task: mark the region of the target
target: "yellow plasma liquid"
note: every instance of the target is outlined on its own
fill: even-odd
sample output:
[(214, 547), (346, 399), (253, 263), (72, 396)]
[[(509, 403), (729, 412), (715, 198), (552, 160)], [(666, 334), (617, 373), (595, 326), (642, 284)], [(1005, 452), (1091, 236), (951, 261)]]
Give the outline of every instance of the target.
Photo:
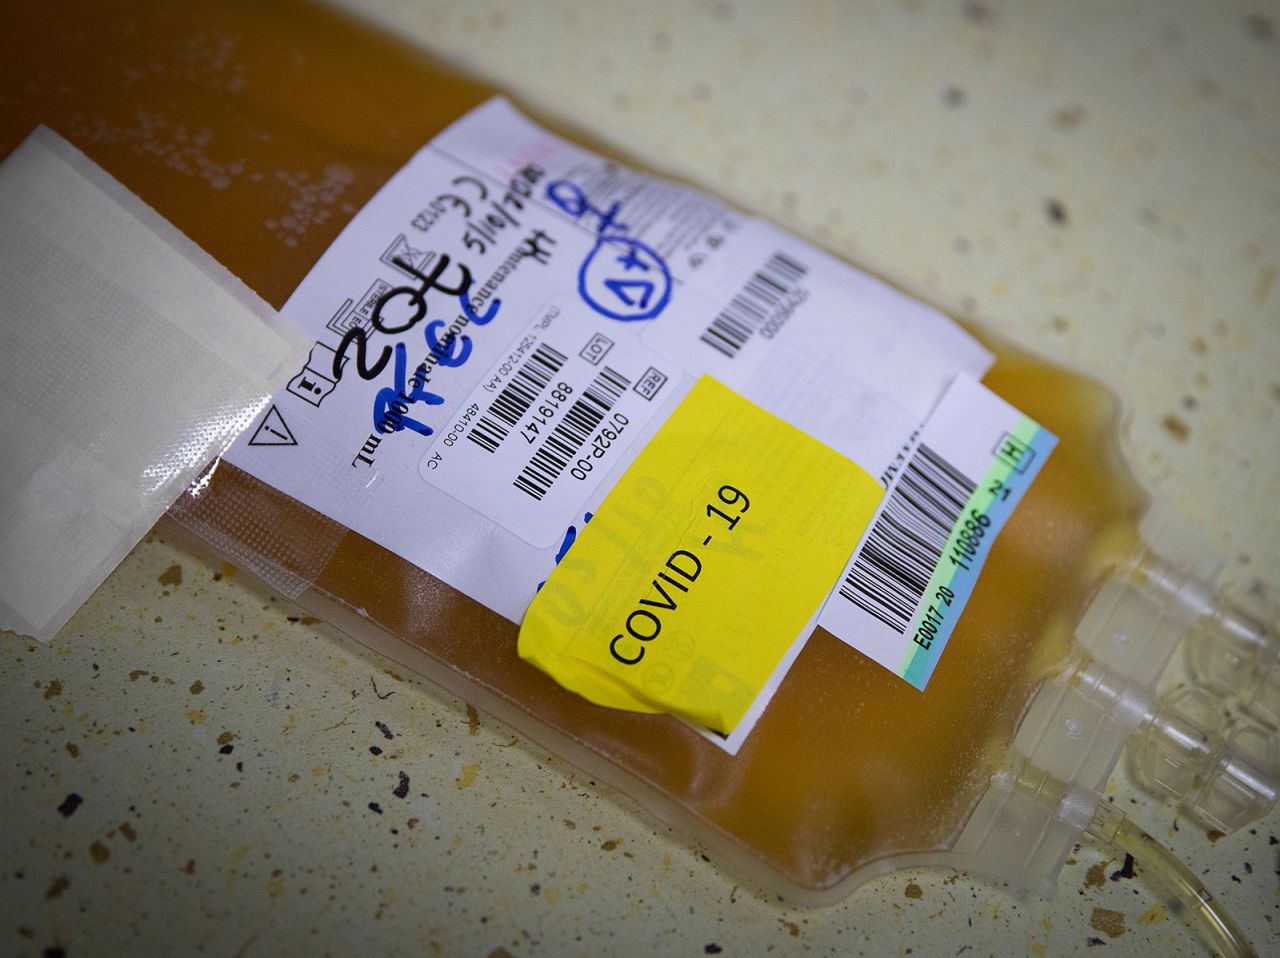
[[(589, 705), (516, 657), (516, 626), (358, 535), (347, 532), (301, 601), (499, 716), (640, 800), (653, 813), (691, 830), (783, 888), (821, 896), (860, 870), (866, 876), (899, 856), (944, 851), (971, 812), (1035, 688), (1069, 652), (1073, 626), (1106, 570), (1133, 550), (1144, 498), (1119, 458), (1115, 402), (1099, 385), (977, 333), (999, 357), (985, 384), (1059, 437), (1059, 444), (1002, 533), (924, 693), (821, 630), (811, 638), (739, 755), (731, 758), (674, 719), (616, 712)], [(7, 155), (39, 122), (53, 127), (276, 306), (281, 305), (348, 220), (422, 144), (492, 92), (412, 50), (331, 13), (292, 2), (153, 2), (120, 4), (66, 0), (58, 4), (6, 3), (7, 48), (0, 64), (0, 155)], [(200, 506), (217, 526), (219, 502), (249, 502), (277, 530), (283, 552), (325, 524), (314, 513), (223, 463)]]

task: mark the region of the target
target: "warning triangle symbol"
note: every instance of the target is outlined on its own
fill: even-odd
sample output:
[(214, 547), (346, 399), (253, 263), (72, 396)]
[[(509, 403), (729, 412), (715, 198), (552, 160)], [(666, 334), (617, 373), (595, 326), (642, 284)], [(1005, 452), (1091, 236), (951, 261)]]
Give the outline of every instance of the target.
[(297, 446), (297, 441), (286, 424), (276, 405), (272, 404), (248, 443), (249, 446)]

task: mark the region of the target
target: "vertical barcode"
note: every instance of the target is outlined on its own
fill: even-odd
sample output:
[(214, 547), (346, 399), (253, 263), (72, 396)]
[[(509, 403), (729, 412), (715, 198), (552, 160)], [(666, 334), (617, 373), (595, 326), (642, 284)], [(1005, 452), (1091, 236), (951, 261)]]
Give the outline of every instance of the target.
[(489, 405), (468, 434), (470, 440), (490, 453), (495, 452), (509, 433), (566, 361), (566, 356), (544, 342), (538, 346), (501, 392)]
[(977, 485), (922, 442), (917, 449), (883, 507), (839, 590), (841, 595), (901, 634), (905, 633), (924, 594), (930, 578), (942, 554), (951, 531)]
[(568, 410), (512, 484), (536, 500), (541, 500), (616, 402), (626, 391), (631, 384), (629, 379), (606, 365)]
[(728, 304), (712, 321), (701, 335), (700, 340), (727, 357), (733, 359), (807, 272), (807, 267), (779, 252), (775, 252), (761, 269), (755, 272)]

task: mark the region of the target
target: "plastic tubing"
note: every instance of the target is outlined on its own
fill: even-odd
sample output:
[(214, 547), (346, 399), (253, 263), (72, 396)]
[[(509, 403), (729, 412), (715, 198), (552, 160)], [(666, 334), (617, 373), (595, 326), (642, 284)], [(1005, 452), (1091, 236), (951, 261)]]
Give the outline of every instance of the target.
[(1099, 802), (1094, 819), (1087, 830), (1088, 834), (1107, 847), (1131, 855), (1154, 890), (1162, 895), (1170, 906), (1190, 927), (1213, 954), (1234, 958), (1256, 958), (1257, 954), (1231, 916), (1185, 865), (1148, 833), (1129, 820), (1125, 814), (1106, 802)]
[(1182, 919), (1211, 953), (1228, 958), (1257, 958), (1257, 954), (1240, 928), (1214, 897), (1185, 865), (1148, 833), (1128, 820), (1125, 814), (1090, 790), (1068, 785), (1026, 762), (1015, 773), (1016, 789), (1050, 808), (1064, 821), (1079, 821), (1083, 803), (1093, 804), (1092, 816), (1084, 827), (1084, 831), (1109, 851), (1132, 856), (1149, 888), (1163, 898), (1170, 910)]

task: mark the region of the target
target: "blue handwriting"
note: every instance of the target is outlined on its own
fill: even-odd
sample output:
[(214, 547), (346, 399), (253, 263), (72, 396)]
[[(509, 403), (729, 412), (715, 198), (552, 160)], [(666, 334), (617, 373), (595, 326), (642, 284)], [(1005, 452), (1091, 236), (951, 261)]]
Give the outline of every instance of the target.
[(547, 198), (567, 215), (578, 221), (594, 222), (597, 240), (579, 268), (578, 291), (583, 300), (595, 311), (611, 319), (627, 322), (653, 319), (660, 314), (670, 301), (673, 283), (670, 271), (662, 256), (649, 246), (628, 235), (629, 227), (620, 220), (621, 204), (616, 200), (604, 210), (592, 204), (584, 191), (572, 181), (560, 179), (549, 182), (545, 188)]

